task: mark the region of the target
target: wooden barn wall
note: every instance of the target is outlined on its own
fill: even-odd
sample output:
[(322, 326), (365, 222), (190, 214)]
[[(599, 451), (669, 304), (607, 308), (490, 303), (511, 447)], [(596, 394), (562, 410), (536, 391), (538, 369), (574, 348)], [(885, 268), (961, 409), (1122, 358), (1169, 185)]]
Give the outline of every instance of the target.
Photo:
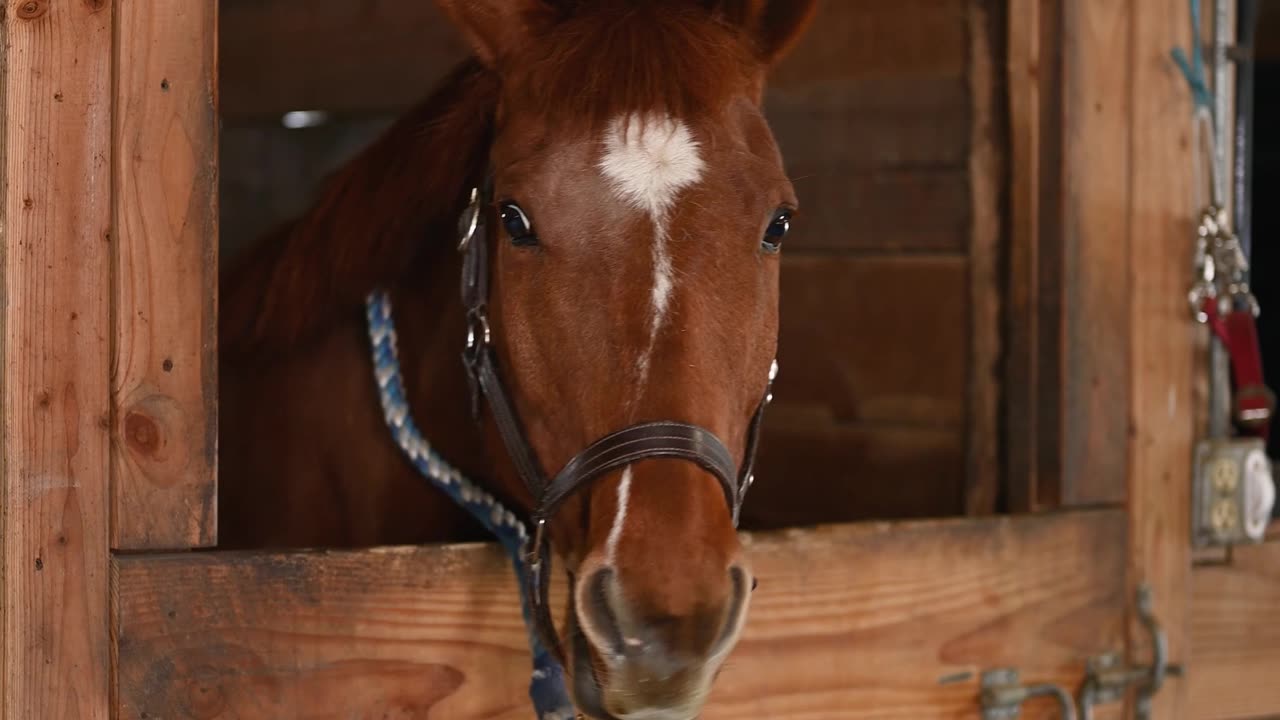
[[(744, 523), (756, 528), (879, 517), (940, 516), (994, 508), (1000, 229), (994, 173), (1000, 162), (994, 127), (973, 121), (998, 103), (998, 81), (1004, 70), (988, 40), (1004, 36), (994, 0), (902, 0), (894, 3), (825, 3), (805, 42), (775, 72), (766, 107), (805, 212), (784, 256), (780, 377), (767, 424), (754, 500), (745, 509)], [(430, 2), (366, 1), (222, 0), (220, 49), (222, 254), (226, 263), (265, 229), (303, 208), (318, 182), (426, 92), (467, 51)], [(329, 123), (304, 130), (284, 129), (279, 118), (292, 109), (331, 112)]]

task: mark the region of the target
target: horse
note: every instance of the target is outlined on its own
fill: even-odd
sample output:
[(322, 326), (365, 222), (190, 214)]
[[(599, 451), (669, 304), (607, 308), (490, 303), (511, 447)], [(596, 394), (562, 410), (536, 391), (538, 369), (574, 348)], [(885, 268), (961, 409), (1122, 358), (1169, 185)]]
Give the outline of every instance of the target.
[[(422, 479), (399, 451), (381, 416), (366, 331), (366, 299), (383, 287), (401, 319), (397, 340), (412, 413), (434, 448), (503, 503), (539, 519), (534, 551), (555, 554), (571, 583), (564, 629), (549, 633), (564, 657), (575, 704), (592, 718), (689, 718), (697, 717), (745, 624), (755, 576), (736, 532), (736, 508), (748, 483), (754, 437), (776, 365), (780, 249), (800, 208), (762, 108), (767, 72), (803, 37), (817, 0), (436, 0), (472, 50), (425, 98), (327, 180), (309, 209), (270, 233), (222, 276), (220, 284), (219, 543), (222, 548), (344, 547), (484, 540), (485, 529)], [(554, 502), (539, 496), (538, 476), (553, 486), (569, 475)]]

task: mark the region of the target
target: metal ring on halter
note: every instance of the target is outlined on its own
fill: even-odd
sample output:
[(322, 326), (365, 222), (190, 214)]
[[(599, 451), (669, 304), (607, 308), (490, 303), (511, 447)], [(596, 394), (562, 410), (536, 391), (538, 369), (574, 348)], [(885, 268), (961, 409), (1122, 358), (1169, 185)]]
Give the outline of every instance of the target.
[(479, 223), (480, 209), (479, 189), (474, 186), (471, 190), (467, 207), (460, 219), (458, 230), (460, 237), (457, 249), (463, 251), (475, 235)]
[(467, 349), (474, 349), (476, 345), (476, 329), (477, 325), (482, 331), (483, 339), (483, 345), (489, 345), (491, 342), (491, 331), (490, 326), (487, 320), (487, 315), (483, 312), (469, 313), (470, 322), (468, 323), (467, 340)]

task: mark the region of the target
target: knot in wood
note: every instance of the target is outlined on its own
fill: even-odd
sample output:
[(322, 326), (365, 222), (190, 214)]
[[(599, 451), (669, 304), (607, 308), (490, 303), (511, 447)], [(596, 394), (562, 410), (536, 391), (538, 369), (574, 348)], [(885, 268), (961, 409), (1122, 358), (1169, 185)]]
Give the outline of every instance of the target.
[(187, 709), (191, 716), (203, 720), (207, 720), (221, 716), (227, 707), (221, 680), (214, 672), (201, 668), (187, 686)]
[(127, 441), (131, 447), (140, 452), (149, 455), (154, 455), (158, 451), (161, 441), (161, 434), (160, 429), (153, 419), (143, 413), (135, 411), (127, 415), (125, 421), (125, 433)]
[(47, 13), (49, 4), (48, 0), (27, 0), (18, 4), (16, 14), (19, 19), (30, 20), (36, 19)]

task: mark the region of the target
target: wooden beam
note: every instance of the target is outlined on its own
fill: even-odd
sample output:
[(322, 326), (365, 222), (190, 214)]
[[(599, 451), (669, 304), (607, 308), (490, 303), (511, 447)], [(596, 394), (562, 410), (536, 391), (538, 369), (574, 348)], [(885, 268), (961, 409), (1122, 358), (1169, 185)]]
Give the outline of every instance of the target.
[(742, 525), (752, 529), (773, 529), (862, 520), (953, 517), (965, 514), (963, 477), (966, 467), (966, 436), (963, 428), (928, 428), (879, 423), (841, 423), (815, 407), (789, 405), (777, 400), (765, 418), (751, 501), (743, 506)]
[[(1075, 691), (1087, 656), (1120, 647), (1122, 630), (1125, 518), (1114, 509), (1049, 517), (843, 526), (749, 537), (749, 551), (760, 579), (745, 637), (718, 682), (705, 718), (777, 717), (942, 718), (972, 715), (978, 706), (978, 673), (994, 666), (1018, 666), (1026, 680), (1056, 682)], [(120, 681), (116, 710), (120, 717), (426, 717), (518, 719), (527, 717), (528, 651), (509, 564), (493, 545), (278, 554), (197, 553), (117, 557), (113, 564)], [(1046, 703), (1025, 706), (1026, 717), (1045, 717)]]
[(112, 547), (124, 549), (173, 549), (210, 546), (216, 544), (217, 364), (216, 352), (217, 202), (217, 136), (215, 44), (217, 26), (216, 3), (181, 0), (122, 3), (116, 25), (117, 71), (114, 133), (116, 253), (112, 400), (114, 407)]
[[(223, 117), (234, 120), (277, 116), (290, 110), (319, 109), (342, 114), (397, 112), (420, 100), (447, 69), (470, 54), (460, 35), (431, 2), (385, 0), (221, 0), (220, 54)], [(825, 3), (804, 44), (775, 70), (777, 86), (820, 88), (852, 73), (866, 77), (897, 78), (897, 85), (912, 78), (946, 77), (963, 78), (965, 71), (965, 0), (900, 0), (894, 3)]]
[[(1128, 433), (1131, 591), (1142, 583), (1152, 588), (1155, 615), (1166, 632), (1170, 662), (1195, 664), (1188, 641), (1191, 575), (1190, 524), (1193, 429), (1193, 361), (1195, 327), (1186, 303), (1193, 235), (1191, 128), (1192, 101), (1186, 84), (1169, 55), (1170, 47), (1185, 46), (1193, 37), (1187, 13), (1173, 10), (1164, 2), (1138, 0), (1118, 22), (1128, 27), (1130, 52), (1122, 64), (1104, 71), (1126, 75), (1129, 102), (1127, 222), (1110, 241), (1128, 247), (1126, 283), (1129, 291), (1121, 308), (1127, 308), (1129, 339)], [(1187, 681), (1170, 677), (1156, 698), (1151, 717), (1177, 719), (1188, 717)], [(1137, 663), (1149, 657), (1149, 637), (1135, 621), (1131, 627), (1131, 659)], [(1098, 203), (1113, 202), (1114, 198), (1099, 197)]]
[(1188, 717), (1210, 719), (1275, 717), (1280, 715), (1280, 683), (1275, 682), (1280, 663), (1280, 625), (1277, 621), (1277, 611), (1280, 607), (1280, 544), (1268, 543), (1263, 545), (1235, 547), (1229, 564), (1199, 567), (1193, 571), (1190, 628), (1190, 643), (1193, 661), (1187, 679)]
[(1005, 452), (1008, 509), (1013, 512), (1027, 512), (1056, 504), (1043, 502), (1041, 486), (1058, 487), (1061, 470), (1061, 319), (1057, 297), (1062, 267), (1056, 256), (1061, 243), (1058, 199), (1061, 191), (1062, 73), (1061, 64), (1062, 14), (1060, 0), (1009, 0), (1007, 29), (1007, 75), (1009, 99), (1009, 238), (1006, 307), (1008, 334), (1004, 356)]
[(48, 718), (107, 719), (109, 707), (108, 517), (111, 209), (112, 8), (108, 0), (6, 3), (0, 26), (0, 267), (0, 543), (0, 719), (13, 720)]
[(968, 174), (969, 225), (968, 232), (971, 356), (968, 363), (967, 420), (965, 433), (968, 439), (964, 501), (965, 514), (972, 516), (994, 513), (1004, 479), (999, 456), (1002, 334), (1001, 329), (1005, 291), (1000, 272), (1008, 244), (1004, 218), (1008, 210), (1006, 196), (1009, 133), (1007, 113), (1009, 98), (1000, 63), (1007, 55), (1007, 1), (970, 0), (968, 7), (969, 84), (971, 109)]
[(1061, 469), (1057, 484), (1041, 483), (1039, 500), (1047, 506), (1116, 503), (1125, 501), (1129, 449), (1121, 439), (1127, 436), (1129, 380), (1129, 313), (1123, 312), (1129, 297), (1129, 248), (1127, 243), (1130, 197), (1130, 143), (1134, 130), (1129, 81), (1130, 13), (1133, 4), (1096, 0), (1076, 0), (1063, 3), (1062, 196), (1053, 201), (1061, 220), (1061, 241), (1049, 261), (1060, 268), (1061, 283), (1054, 291), (1063, 337), (1060, 355), (1062, 383), (1058, 391), (1062, 408)]

